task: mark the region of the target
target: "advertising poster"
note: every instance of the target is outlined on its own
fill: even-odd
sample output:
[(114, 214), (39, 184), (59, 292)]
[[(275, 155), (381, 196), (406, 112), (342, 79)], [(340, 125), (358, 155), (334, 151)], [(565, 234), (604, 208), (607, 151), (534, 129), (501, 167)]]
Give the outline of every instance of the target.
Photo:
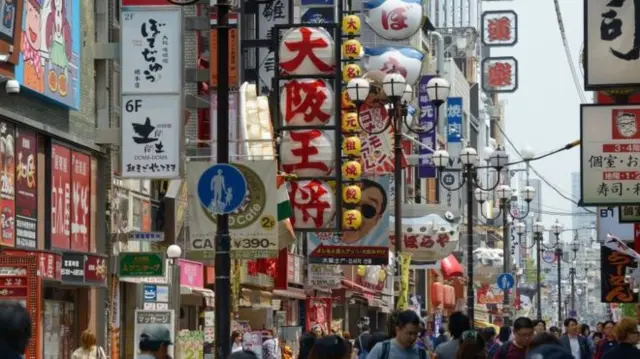
[(151, 232), (152, 230), (151, 204), (149, 201), (142, 201), (142, 216), (141, 231), (144, 232)]
[(633, 258), (621, 252), (612, 249), (604, 245), (601, 245), (601, 303), (638, 303), (638, 293), (634, 293), (632, 289), (625, 280), (625, 276), (628, 268), (634, 268), (638, 265)]
[(251, 352), (255, 353), (258, 359), (263, 359), (263, 339), (261, 331), (251, 331), (243, 333), (243, 343), (245, 347), (245, 350), (251, 351)]
[[(362, 214), (362, 223), (358, 230), (344, 232), (341, 238), (330, 232), (309, 233), (308, 247), (310, 254), (309, 258), (310, 263), (344, 265), (387, 265), (389, 258), (389, 204), (388, 200), (389, 184), (389, 176), (384, 175), (372, 178), (365, 178), (361, 180), (362, 197), (358, 208)], [(303, 204), (296, 204), (295, 208), (300, 208)]]
[[(141, 336), (150, 332), (152, 332), (158, 336), (162, 336), (173, 343), (175, 338), (174, 327), (174, 310), (151, 311), (139, 309), (135, 311), (135, 318), (134, 339), (136, 351), (136, 354), (133, 359), (141, 358), (138, 348)], [(174, 345), (168, 347), (168, 355), (174, 358)]]
[(70, 149), (58, 144), (52, 144), (51, 149), (51, 207), (50, 211), (51, 221), (51, 247), (65, 250), (70, 248), (70, 241), (71, 181), (71, 153)]
[(89, 252), (90, 248), (90, 217), (91, 203), (90, 198), (91, 170), (91, 156), (74, 151), (71, 155), (72, 191), (71, 205), (72, 209), (71, 214), (71, 242), (70, 246), (72, 250), (84, 252)]
[(203, 358), (204, 338), (204, 333), (201, 331), (188, 331), (184, 330), (179, 333), (178, 334), (176, 342), (176, 357), (185, 359), (198, 358)]
[(306, 332), (312, 332), (314, 327), (320, 327), (325, 335), (330, 334), (329, 327), (332, 316), (332, 299), (323, 297), (312, 297), (306, 299)]
[(15, 224), (16, 232), (16, 246), (27, 248), (37, 248), (37, 137), (35, 132), (18, 128), (16, 130), (16, 152), (17, 156), (15, 176), (15, 208), (16, 220)]
[(0, 224), (2, 245), (7, 246), (15, 246), (15, 145), (15, 126), (5, 122), (0, 122)]
[[(433, 150), (437, 150), (436, 145), (437, 147), (436, 137), (437, 129), (431, 130), (437, 124), (436, 113), (436, 109), (429, 99), (427, 88), (427, 83), (435, 76), (427, 75), (421, 77), (419, 84), (418, 97), (418, 101), (420, 109), (419, 120), (420, 125), (424, 127), (427, 132), (419, 136), (420, 142)], [(420, 158), (419, 175), (420, 178), (436, 178), (436, 168), (431, 158), (425, 159)], [(419, 155), (429, 155), (433, 152), (423, 147), (419, 147)]]

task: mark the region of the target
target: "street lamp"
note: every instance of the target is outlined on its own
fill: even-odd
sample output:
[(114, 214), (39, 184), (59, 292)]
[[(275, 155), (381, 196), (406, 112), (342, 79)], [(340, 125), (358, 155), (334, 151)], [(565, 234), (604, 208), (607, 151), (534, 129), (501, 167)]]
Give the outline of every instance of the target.
[(182, 250), (180, 246), (175, 244), (172, 244), (167, 248), (166, 253), (168, 259), (171, 267), (171, 287), (172, 293), (171, 298), (171, 302), (174, 312), (174, 335), (178, 335), (180, 328), (180, 312), (181, 302), (180, 297), (181, 293), (180, 274), (180, 268), (178, 260), (182, 254)]
[[(428, 132), (420, 126), (414, 128), (407, 123), (408, 104), (413, 100), (414, 94), (411, 84), (407, 84), (405, 77), (398, 73), (387, 73), (382, 80), (382, 90), (389, 100), (389, 111), (388, 122), (381, 128), (368, 128), (362, 125), (359, 114), (360, 108), (364, 103), (369, 95), (371, 88), (369, 80), (362, 78), (351, 79), (346, 86), (347, 94), (356, 107), (359, 127), (366, 133), (372, 135), (383, 133), (392, 125), (394, 132), (394, 178), (395, 190), (394, 215), (395, 219), (394, 225), (396, 262), (399, 274), (400, 270), (399, 252), (401, 254), (403, 237), (402, 228), (402, 164), (401, 160), (403, 156), (402, 139), (403, 124), (410, 133), (421, 134)], [(450, 84), (444, 79), (436, 76), (426, 85), (430, 100), (434, 107), (437, 121), (438, 108), (445, 102), (449, 94)]]
[(522, 248), (527, 249), (531, 249), (535, 244), (536, 248), (536, 296), (537, 318), (538, 320), (542, 320), (542, 312), (541, 289), (541, 256), (542, 258), (541, 244), (543, 240), (543, 234), (545, 230), (544, 224), (538, 220), (533, 225), (533, 243), (528, 247), (522, 240), (522, 235), (524, 235), (526, 231), (524, 223), (521, 222), (517, 224), (517, 231), (519, 238), (519, 242)]
[[(451, 183), (444, 183), (442, 174), (452, 162), (449, 153), (444, 149), (437, 149), (432, 155), (433, 161), (437, 168), (438, 180), (442, 187), (450, 191), (457, 191), (466, 185), (467, 207), (467, 271), (468, 275), (467, 290), (467, 308), (469, 319), (473, 325), (474, 317), (475, 295), (473, 281), (474, 272), (473, 263), (473, 252), (474, 248), (473, 233), (473, 209), (474, 189), (482, 200), (487, 200), (487, 192), (493, 190), (500, 185), (500, 176), (498, 175), (495, 184), (487, 188), (483, 188), (479, 183), (477, 176), (477, 169), (476, 164), (478, 159), (478, 155), (475, 149), (468, 145), (460, 151), (459, 161), (463, 164), (462, 172), (464, 176), (460, 184), (456, 187), (451, 188)], [(508, 158), (504, 152), (500, 151), (494, 151), (489, 160), (490, 166), (494, 168), (498, 174), (507, 165)]]

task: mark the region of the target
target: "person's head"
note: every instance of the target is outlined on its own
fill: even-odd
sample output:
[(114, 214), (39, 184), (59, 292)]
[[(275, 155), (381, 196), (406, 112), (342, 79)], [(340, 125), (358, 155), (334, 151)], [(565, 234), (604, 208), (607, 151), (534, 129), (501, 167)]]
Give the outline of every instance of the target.
[(589, 325), (588, 325), (584, 323), (580, 325), (580, 334), (584, 336), (589, 336), (589, 335), (591, 331)]
[(312, 326), (311, 332), (318, 338), (322, 337), (323, 333), (322, 327), (320, 325), (316, 324), (317, 325)]
[(499, 333), (498, 337), (501, 343), (502, 342), (506, 342), (510, 340), (511, 334), (512, 332), (510, 327), (506, 326), (502, 326), (499, 331)]
[(617, 341), (621, 343), (625, 343), (629, 344), (634, 345), (638, 344), (639, 340), (639, 334), (637, 325), (637, 320), (629, 317), (623, 317), (618, 323), (615, 328), (615, 333)]
[(461, 338), (461, 343), (456, 354), (456, 359), (487, 359), (487, 353), (485, 349), (485, 341), (477, 330), (469, 330), (462, 333)]
[(532, 339), (529, 345), (529, 350), (532, 350), (537, 347), (547, 344), (554, 344), (559, 345), (561, 344), (558, 338), (554, 335), (550, 333), (546, 332), (542, 332), (535, 334), (535, 335)]
[(248, 350), (240, 350), (242, 351), (237, 351), (229, 355), (228, 359), (258, 359), (257, 355), (252, 351)]
[(301, 336), (300, 341), (298, 358), (301, 359), (307, 359), (311, 350), (316, 342), (317, 338), (314, 333), (305, 333)]
[(144, 328), (139, 338), (139, 350), (142, 352), (152, 354), (157, 359), (164, 359), (168, 357), (168, 347), (173, 344), (171, 340), (171, 335), (169, 330), (165, 325), (153, 324)]
[(549, 332), (556, 337), (559, 338), (561, 334), (561, 332), (559, 328), (555, 326), (553, 326), (549, 328)]
[(342, 334), (343, 338), (347, 340), (351, 340), (352, 338), (351, 334), (348, 332), (343, 332)]
[(369, 332), (370, 330), (370, 326), (367, 324), (362, 324), (361, 328), (361, 332)]
[(562, 346), (555, 344), (545, 344), (540, 346), (539, 346), (532, 350), (529, 350), (526, 356), (526, 359), (574, 359), (573, 354)]
[(348, 341), (341, 337), (336, 335), (328, 335), (317, 340), (311, 350), (308, 357), (310, 359), (349, 359), (351, 355), (351, 346)]
[(577, 321), (575, 318), (566, 318), (564, 322), (564, 326), (567, 333), (567, 334), (572, 335), (577, 335), (579, 334), (578, 329), (579, 329)]
[(28, 311), (20, 303), (5, 301), (0, 301), (0, 342), (4, 342), (7, 348), (18, 354), (24, 354), (31, 338), (32, 330), (32, 323)]
[(363, 238), (379, 223), (380, 219), (386, 210), (388, 202), (386, 192), (382, 186), (378, 182), (364, 178), (361, 182), (361, 200), (359, 205), (362, 216), (362, 222), (360, 227), (354, 231), (348, 231), (342, 234), (342, 241), (346, 243), (355, 243)]
[(379, 343), (389, 339), (389, 337), (387, 333), (381, 332), (377, 332), (372, 334), (371, 335), (367, 343), (366, 344), (366, 350), (367, 352), (371, 352), (374, 346)]
[(461, 312), (454, 312), (449, 316), (448, 329), (451, 336), (455, 339), (461, 339), (462, 333), (466, 331), (471, 329), (469, 319), (469, 317)]
[(420, 318), (413, 310), (404, 310), (397, 314), (394, 326), (395, 328), (395, 338), (397, 343), (404, 348), (411, 348), (414, 344), (418, 336), (420, 329)]
[(600, 332), (595, 332), (592, 337), (593, 343), (597, 345), (602, 338), (602, 333)]
[(231, 337), (232, 343), (241, 343), (243, 339), (243, 336), (241, 332), (239, 331), (233, 331)]
[(397, 317), (400, 312), (400, 310), (396, 310), (392, 311), (388, 318), (387, 326), (388, 334), (389, 338), (394, 338), (396, 335), (395, 328), (395, 324), (397, 320)]
[(603, 323), (603, 333), (605, 338), (609, 339), (613, 339), (614, 337), (614, 331), (616, 324), (616, 323), (610, 320), (608, 320)]
[(533, 332), (534, 328), (533, 323), (530, 318), (524, 317), (520, 317), (515, 320), (513, 325), (514, 331), (514, 335), (515, 343), (519, 346), (523, 348), (527, 348), (533, 336)]
[(538, 319), (533, 321), (534, 325), (534, 331), (537, 335), (537, 333), (545, 332), (546, 330), (546, 324), (544, 320)]
[(83, 348), (86, 349), (90, 349), (97, 344), (97, 340), (95, 335), (92, 331), (88, 329), (84, 331), (83, 331), (81, 335), (81, 343)]
[(446, 331), (444, 327), (440, 327), (438, 330), (439, 335), (444, 335)]
[(604, 324), (603, 322), (600, 322), (596, 323), (596, 332), (602, 333), (604, 328), (603, 329)]
[(495, 339), (496, 333), (495, 329), (492, 327), (487, 327), (489, 328), (484, 328), (481, 332), (482, 335), (484, 340), (488, 343), (493, 341)]

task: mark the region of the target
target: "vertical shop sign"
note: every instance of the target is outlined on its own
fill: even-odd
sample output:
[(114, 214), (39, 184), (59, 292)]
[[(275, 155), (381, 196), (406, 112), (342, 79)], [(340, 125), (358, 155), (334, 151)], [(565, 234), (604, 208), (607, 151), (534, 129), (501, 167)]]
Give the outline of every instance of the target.
[(51, 248), (66, 249), (70, 249), (71, 185), (71, 152), (69, 148), (56, 144), (52, 144), (51, 149), (51, 189), (52, 193), (50, 214), (51, 218)]
[(62, 282), (65, 283), (81, 284), (84, 283), (85, 277), (85, 265), (86, 255), (81, 253), (64, 253), (62, 257), (62, 267), (61, 271), (62, 277)]
[[(429, 98), (427, 90), (427, 84), (434, 76), (428, 75), (420, 78), (418, 93), (418, 100), (420, 111), (419, 124), (425, 128), (426, 133), (420, 135), (420, 142), (433, 150), (436, 150), (436, 136), (437, 130), (432, 128), (437, 125), (436, 113), (435, 109)], [(436, 178), (436, 168), (431, 158), (425, 159), (420, 158), (419, 175), (420, 178)], [(420, 146), (419, 151), (420, 155), (429, 155), (433, 152)]]
[(0, 125), (0, 213), (1, 243), (5, 246), (15, 246), (15, 181), (15, 148), (14, 144), (15, 138), (15, 126), (3, 121)]
[(637, 265), (632, 257), (612, 249), (605, 245), (601, 245), (601, 303), (638, 303), (638, 293), (634, 293), (629, 284), (625, 280), (625, 274), (628, 268), (635, 268)]
[(89, 236), (90, 222), (90, 210), (91, 206), (90, 195), (91, 173), (91, 157), (85, 154), (73, 151), (71, 155), (72, 191), (71, 208), (72, 206), (71, 217), (71, 237), (70, 248), (76, 251), (89, 252), (90, 248), (90, 240)]
[(148, 201), (142, 201), (142, 205), (141, 232), (147, 233), (152, 231), (151, 205), (152, 204)]
[(15, 199), (16, 219), (15, 223), (16, 233), (16, 246), (27, 248), (37, 248), (37, 138), (35, 132), (17, 128), (16, 131), (16, 151), (17, 157), (15, 179), (16, 195)]
[(329, 333), (329, 325), (332, 318), (332, 298), (311, 297), (306, 299), (306, 331), (310, 332), (314, 326), (319, 326), (323, 329), (324, 333)]
[[(269, 3), (259, 4), (258, 17), (258, 28), (262, 34), (266, 34), (266, 37), (258, 36), (262, 39), (271, 39), (272, 33), (271, 29), (276, 25), (283, 25), (289, 23), (289, 14), (294, 10), (289, 8), (289, 0), (275, 0)], [(276, 67), (275, 63), (274, 52), (270, 49), (266, 47), (260, 47), (258, 50), (258, 82), (257, 87), (258, 95), (267, 95), (272, 87), (272, 81)]]

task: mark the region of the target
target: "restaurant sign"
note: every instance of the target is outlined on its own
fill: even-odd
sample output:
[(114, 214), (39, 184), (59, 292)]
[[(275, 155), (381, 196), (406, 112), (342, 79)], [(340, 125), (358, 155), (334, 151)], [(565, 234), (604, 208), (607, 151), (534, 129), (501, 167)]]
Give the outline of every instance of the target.
[(119, 277), (163, 277), (165, 272), (165, 259), (163, 253), (143, 253), (127, 252), (119, 254)]

